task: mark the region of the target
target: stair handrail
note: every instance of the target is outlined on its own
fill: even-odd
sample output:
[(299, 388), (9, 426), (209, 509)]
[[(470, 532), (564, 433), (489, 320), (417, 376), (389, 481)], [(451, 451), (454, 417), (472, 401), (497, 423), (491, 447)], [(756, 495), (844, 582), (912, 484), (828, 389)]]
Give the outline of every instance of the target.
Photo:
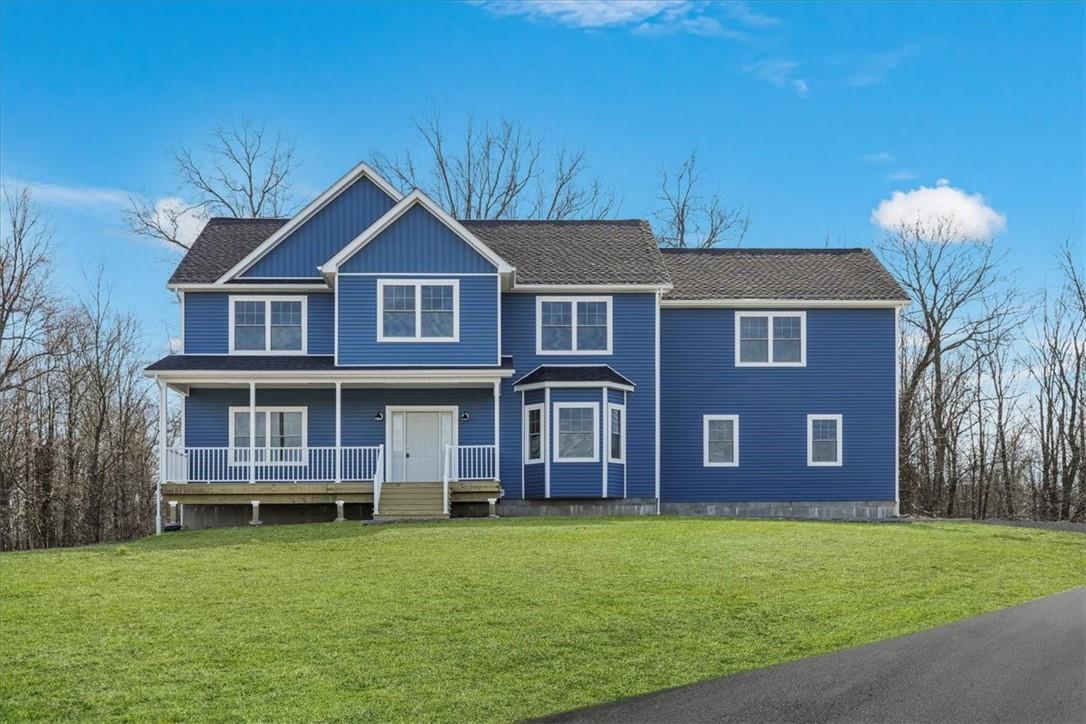
[(384, 480), (384, 445), (380, 444), (378, 447), (373, 478), (373, 500), (374, 504), (373, 511), (374, 516), (379, 515), (379, 508), (381, 491)]

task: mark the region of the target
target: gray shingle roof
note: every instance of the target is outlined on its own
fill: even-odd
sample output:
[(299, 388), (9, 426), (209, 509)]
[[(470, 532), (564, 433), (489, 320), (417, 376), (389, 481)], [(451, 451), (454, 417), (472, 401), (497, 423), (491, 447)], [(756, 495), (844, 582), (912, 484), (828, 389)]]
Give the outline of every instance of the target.
[(675, 288), (665, 295), (665, 299), (683, 300), (728, 299), (861, 300), (907, 300), (908, 296), (897, 282), (868, 249), (664, 249), (662, 255)]
[(608, 382), (635, 387), (634, 383), (608, 365), (541, 365), (525, 376), (514, 382), (514, 386), (527, 385), (548, 382)]
[(670, 278), (661, 258), (649, 224), (643, 220), (624, 220), (558, 221), (507, 220), (461, 222), (480, 240), (515, 267), (517, 284), (668, 284)]
[(284, 219), (270, 218), (248, 219), (213, 217), (207, 223), (168, 281), (172, 284), (195, 283), (212, 283), (288, 221)]

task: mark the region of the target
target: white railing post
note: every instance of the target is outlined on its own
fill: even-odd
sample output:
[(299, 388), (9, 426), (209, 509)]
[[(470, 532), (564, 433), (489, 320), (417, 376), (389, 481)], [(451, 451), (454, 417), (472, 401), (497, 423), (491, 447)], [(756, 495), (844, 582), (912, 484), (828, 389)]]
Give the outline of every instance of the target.
[(255, 422), (255, 382), (249, 382), (249, 415), (250, 421), (249, 428), (249, 484), (255, 483), (255, 441), (256, 437)]
[(342, 455), (341, 428), (341, 389), (342, 383), (337, 381), (335, 384), (335, 483), (340, 484), (342, 480), (341, 459)]
[(155, 532), (157, 536), (162, 532), (161, 509), (161, 485), (166, 482), (167, 472), (166, 468), (167, 462), (166, 440), (167, 422), (167, 388), (166, 383), (160, 380), (159, 385), (159, 473), (156, 488), (155, 511)]
[(453, 448), (451, 445), (446, 445), (444, 458), (443, 473), (443, 514), (449, 515), (449, 492), (450, 472), (451, 464), (450, 460)]
[(379, 515), (380, 498), (384, 475), (384, 444), (378, 446), (376, 459), (376, 463), (373, 478), (373, 491), (374, 508), (373, 515), (375, 516)]

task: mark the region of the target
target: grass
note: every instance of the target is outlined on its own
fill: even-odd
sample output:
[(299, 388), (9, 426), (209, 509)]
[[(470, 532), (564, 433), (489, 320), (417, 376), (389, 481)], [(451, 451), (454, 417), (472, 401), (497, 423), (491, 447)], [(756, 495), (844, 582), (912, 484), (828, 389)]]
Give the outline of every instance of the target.
[(0, 555), (0, 719), (248, 720), (509, 720), (545, 714), (804, 657), (908, 633), (1086, 584), (1086, 535), (966, 524), (860, 524), (660, 518), (469, 521), (422, 525), (366, 526), (351, 523), (178, 533), (130, 544)]

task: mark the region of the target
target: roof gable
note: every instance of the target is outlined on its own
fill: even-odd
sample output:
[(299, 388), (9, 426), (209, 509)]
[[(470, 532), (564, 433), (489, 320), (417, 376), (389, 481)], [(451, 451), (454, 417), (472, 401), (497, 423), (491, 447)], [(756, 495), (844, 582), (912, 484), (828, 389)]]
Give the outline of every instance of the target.
[(366, 228), (402, 198), (399, 192), (365, 163), (359, 163), (298, 213), (216, 279), (216, 283), (224, 283), (238, 276), (249, 279), (294, 277), (315, 278), (321, 262), (351, 240), (359, 231)]
[[(321, 272), (326, 275), (337, 273), (343, 265), (350, 263), (362, 265), (361, 261), (355, 262), (355, 257), (368, 245), (383, 237), (380, 245), (384, 245), (385, 241), (413, 245), (421, 242), (397, 231), (385, 238), (385, 231), (392, 231), (402, 217), (418, 207), (423, 214), (412, 214), (401, 229), (407, 229), (413, 224), (427, 226), (431, 235), (437, 228), (432, 222), (438, 223), (469, 246), (478, 256), (485, 260), (494, 268), (489, 271), (511, 272), (513, 268), (508, 262), (480, 240), (459, 222), (450, 216), (420, 190), (415, 189), (380, 218), (322, 265)], [(393, 250), (389, 250), (388, 256), (402, 256)]]

